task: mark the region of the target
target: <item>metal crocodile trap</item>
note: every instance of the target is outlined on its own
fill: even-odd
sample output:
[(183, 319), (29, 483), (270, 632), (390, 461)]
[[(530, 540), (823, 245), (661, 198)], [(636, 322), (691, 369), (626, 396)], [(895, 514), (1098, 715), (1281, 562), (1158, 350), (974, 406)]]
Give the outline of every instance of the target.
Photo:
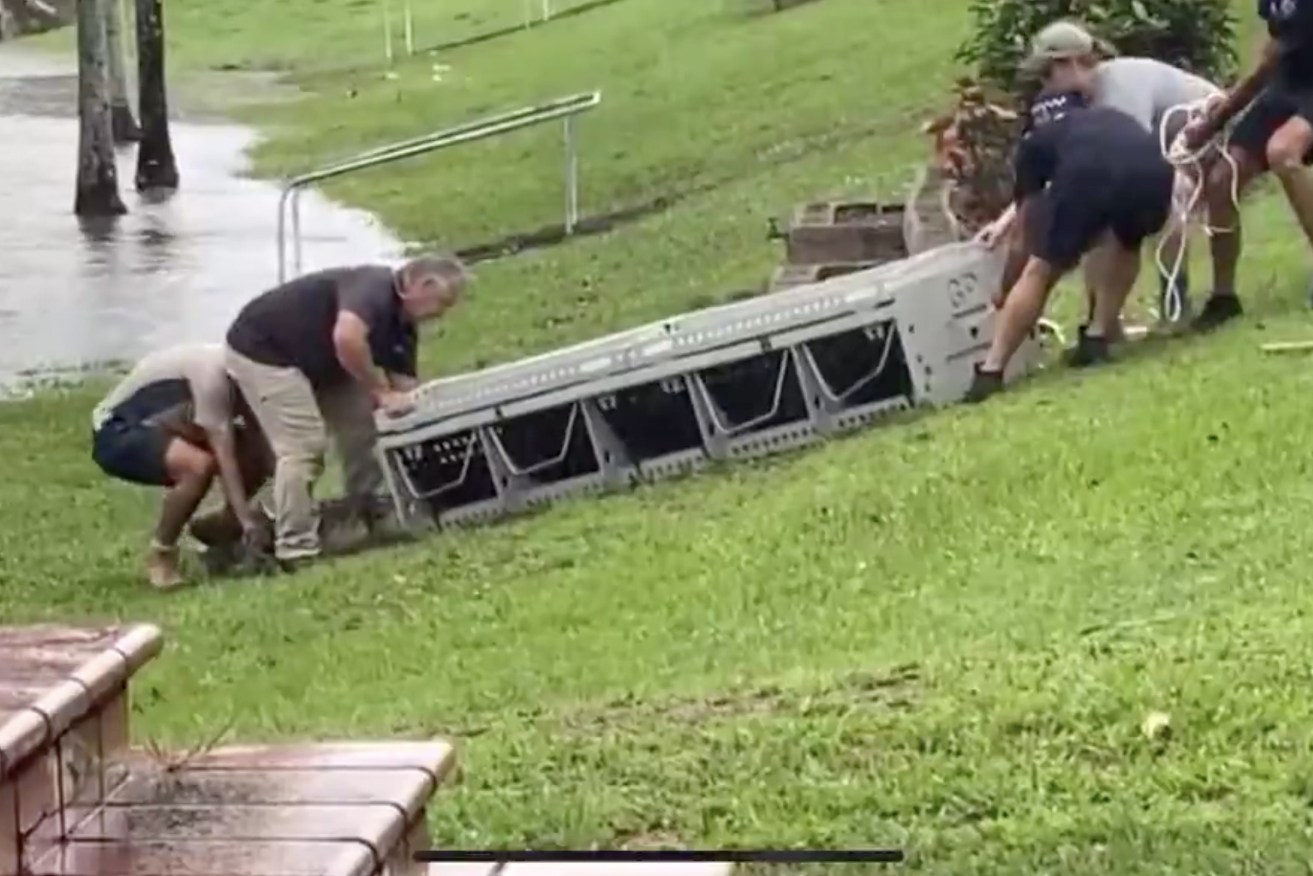
[[(521, 361), (429, 382), (418, 391), (418, 408), (404, 419), (380, 419), (379, 450), (399, 517), (413, 524), (428, 521), (444, 526), (486, 522), (567, 496), (600, 492), (696, 469), (710, 461), (752, 457), (796, 448), (915, 406), (952, 404), (963, 397), (992, 337), (991, 293), (1001, 274), (1001, 259), (977, 244), (959, 242), (908, 258), (672, 318)], [(1038, 347), (1032, 339), (1013, 361), (1008, 380), (1030, 369)]]

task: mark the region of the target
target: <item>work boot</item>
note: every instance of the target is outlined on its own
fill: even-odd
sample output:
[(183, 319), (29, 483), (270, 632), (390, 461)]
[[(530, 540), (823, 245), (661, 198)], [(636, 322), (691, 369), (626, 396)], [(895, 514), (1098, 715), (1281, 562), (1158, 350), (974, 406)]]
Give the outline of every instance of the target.
[(312, 565), (320, 559), (320, 555), (306, 555), (290, 558), (276, 558), (276, 566), (283, 572), (289, 574), (293, 574), (306, 568)]
[(1221, 294), (1214, 292), (1206, 301), (1200, 313), (1191, 324), (1192, 331), (1202, 333), (1212, 331), (1230, 320), (1242, 315), (1243, 309), (1237, 296), (1233, 294)]
[(152, 544), (149, 550), (146, 564), (147, 576), (151, 586), (160, 591), (167, 591), (175, 589), (183, 584), (183, 578), (178, 566), (178, 550), (177, 546), (169, 547)]
[(977, 404), (1002, 391), (1003, 387), (1003, 372), (985, 370), (981, 365), (976, 364), (972, 383), (964, 399), (966, 404)]
[(1088, 335), (1088, 326), (1079, 326), (1077, 340), (1075, 345), (1064, 353), (1064, 360), (1069, 367), (1078, 368), (1083, 368), (1110, 361), (1109, 340), (1105, 337)]

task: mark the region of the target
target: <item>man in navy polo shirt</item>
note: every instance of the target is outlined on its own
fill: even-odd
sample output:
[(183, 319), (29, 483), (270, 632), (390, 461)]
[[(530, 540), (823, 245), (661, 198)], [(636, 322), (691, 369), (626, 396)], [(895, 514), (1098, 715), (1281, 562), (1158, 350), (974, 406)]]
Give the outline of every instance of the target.
[(1238, 178), (1234, 180), (1226, 161), (1215, 166), (1209, 180), (1209, 213), (1214, 232), (1214, 290), (1195, 324), (1201, 330), (1212, 329), (1243, 312), (1236, 291), (1235, 277), (1241, 242), (1238, 210), (1233, 200), (1233, 191), (1242, 190), (1269, 169), (1276, 175), (1306, 236), (1313, 244), (1313, 183), (1305, 169), (1313, 157), (1313, 0), (1258, 0), (1258, 13), (1266, 22), (1269, 35), (1256, 65), (1203, 120), (1188, 127), (1185, 134), (1188, 146), (1197, 147), (1213, 137), (1232, 119), (1239, 116), (1229, 139), (1229, 151), (1237, 166)]
[(266, 435), (274, 455), (275, 558), (286, 567), (297, 566), (320, 555), (319, 510), (312, 489), (322, 472), (324, 454), (330, 433), (341, 452), (347, 495), (367, 526), (383, 475), (373, 453), (376, 440), (374, 410), (402, 416), (414, 405), (410, 393), (416, 385), (416, 331), (418, 322), (439, 317), (458, 302), (468, 281), (467, 269), (453, 256), (416, 257), (399, 269), (375, 265), (325, 270), (296, 278), (253, 299), (242, 309), (227, 333), (226, 366)]
[(1109, 359), (1109, 340), (1119, 328), (1121, 310), (1139, 275), (1142, 241), (1162, 230), (1169, 217), (1175, 176), (1153, 135), (1127, 114), (1111, 108), (1091, 106), (1079, 90), (1041, 94), (1032, 105), (1015, 159), (1015, 200), (1030, 255), (997, 314), (991, 349), (978, 367), (966, 401), (979, 403), (1003, 388), (1003, 374), (1012, 356), (1039, 320), (1054, 286), (1089, 253), (1098, 252), (1090, 276), (1096, 295), (1094, 319), (1080, 330), (1076, 346), (1066, 354), (1068, 363), (1079, 368)]

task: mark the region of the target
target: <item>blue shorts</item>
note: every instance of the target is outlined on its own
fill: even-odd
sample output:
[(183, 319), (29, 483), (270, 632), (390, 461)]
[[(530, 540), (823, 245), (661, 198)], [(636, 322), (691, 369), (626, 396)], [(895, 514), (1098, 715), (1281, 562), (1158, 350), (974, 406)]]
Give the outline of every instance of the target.
[(172, 412), (175, 420), (190, 402), (190, 391), (185, 381), (180, 379), (167, 379), (153, 382), (139, 388), (128, 397), (120, 401), (92, 433), (92, 458), (106, 474), (118, 479), (147, 486), (171, 486), (165, 460), (166, 452), (173, 436), (163, 425), (163, 418)]
[(172, 483), (166, 468), (165, 455), (173, 436), (158, 425), (142, 421), (132, 422), (114, 413), (92, 435), (92, 458), (103, 471), (116, 479), (147, 486), (168, 486)]
[(1060, 174), (1026, 209), (1024, 230), (1030, 253), (1064, 273), (1075, 267), (1086, 253), (1095, 248), (1104, 234), (1110, 231), (1125, 250), (1138, 250), (1144, 240), (1162, 230), (1170, 216), (1174, 183), (1174, 170), (1165, 160), (1139, 160), (1129, 165), (1076, 167)]

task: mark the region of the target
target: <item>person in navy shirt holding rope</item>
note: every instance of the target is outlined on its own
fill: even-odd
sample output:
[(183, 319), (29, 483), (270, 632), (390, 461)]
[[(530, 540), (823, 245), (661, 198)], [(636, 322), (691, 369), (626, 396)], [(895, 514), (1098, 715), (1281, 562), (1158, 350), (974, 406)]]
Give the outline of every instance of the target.
[(1240, 230), (1237, 195), (1268, 169), (1278, 178), (1305, 234), (1313, 244), (1313, 183), (1304, 168), (1313, 160), (1313, 0), (1258, 0), (1258, 13), (1266, 22), (1269, 35), (1254, 69), (1200, 120), (1188, 126), (1184, 134), (1187, 147), (1198, 148), (1210, 140), (1233, 118), (1239, 117), (1230, 135), (1228, 150), (1236, 165), (1235, 179), (1227, 162), (1217, 164), (1210, 175), (1208, 205), (1213, 234), (1214, 288), (1195, 325), (1205, 331), (1243, 313), (1234, 282), (1240, 251)]
[(1121, 310), (1139, 275), (1142, 242), (1162, 230), (1170, 215), (1175, 173), (1162, 154), (1158, 141), (1131, 117), (1115, 109), (1092, 106), (1080, 91), (1041, 94), (1032, 105), (1024, 134), (1015, 156), (1015, 199), (1023, 226), (1030, 256), (996, 315), (993, 342), (984, 362), (979, 365), (966, 400), (976, 404), (1002, 389), (1004, 372), (1012, 356), (1039, 321), (1054, 285), (1089, 253), (1097, 254), (1091, 278), (1097, 292), (1093, 320), (1080, 330), (1077, 343), (1066, 355), (1068, 363), (1079, 368), (1109, 359), (1109, 340), (1119, 328)]

